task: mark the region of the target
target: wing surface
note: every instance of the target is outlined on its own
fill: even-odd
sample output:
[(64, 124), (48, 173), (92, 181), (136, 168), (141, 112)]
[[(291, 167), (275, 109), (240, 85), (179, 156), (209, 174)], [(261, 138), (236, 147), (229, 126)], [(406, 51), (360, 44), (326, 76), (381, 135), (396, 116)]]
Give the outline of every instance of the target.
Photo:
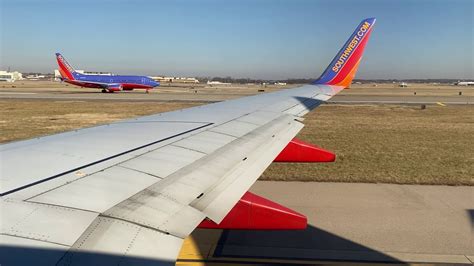
[[(114, 264), (119, 260), (159, 261), (173, 263), (180, 249), (182, 241), (206, 217), (219, 222), (303, 126), (297, 119), (302, 115), (341, 89), (336, 87), (309, 85), (299, 88), (223, 102), (168, 113), (160, 114), (18, 142), (2, 145), (1, 186), (2, 238), (3, 245), (23, 246), (55, 250), (47, 265), (59, 260), (65, 264), (83, 264), (101, 259), (102, 264)], [(24, 162), (28, 167), (18, 167)]]
[(99, 265), (174, 264), (183, 241), (206, 216), (218, 224), (280, 152), (303, 127), (301, 117), (342, 90), (344, 86), (313, 84), (299, 87), (165, 113), (152, 115), (74, 131), (6, 144), (0, 146), (0, 212), (0, 264), (68, 265)]

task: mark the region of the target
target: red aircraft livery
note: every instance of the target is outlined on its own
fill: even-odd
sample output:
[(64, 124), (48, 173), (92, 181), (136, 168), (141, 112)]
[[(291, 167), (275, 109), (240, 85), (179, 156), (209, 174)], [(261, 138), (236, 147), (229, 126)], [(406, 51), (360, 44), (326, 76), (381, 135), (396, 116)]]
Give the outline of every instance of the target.
[(159, 86), (159, 82), (155, 81), (149, 77), (145, 76), (117, 75), (91, 75), (81, 74), (74, 70), (71, 66), (60, 53), (56, 53), (56, 57), (62, 79), (64, 81), (71, 84), (83, 87), (102, 89), (102, 92), (112, 92), (125, 90), (144, 89), (147, 91), (155, 87)]

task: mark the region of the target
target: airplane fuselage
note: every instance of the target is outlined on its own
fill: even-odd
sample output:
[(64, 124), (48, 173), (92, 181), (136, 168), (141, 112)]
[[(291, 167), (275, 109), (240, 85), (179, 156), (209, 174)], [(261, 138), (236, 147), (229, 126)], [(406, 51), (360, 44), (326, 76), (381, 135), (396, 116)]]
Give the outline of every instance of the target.
[(101, 88), (105, 89), (109, 91), (128, 90), (139, 89), (144, 89), (148, 90), (160, 85), (159, 83), (148, 77), (144, 76), (122, 75), (89, 75), (74, 73), (74, 80), (64, 79), (65, 82), (75, 85), (83, 87), (94, 88)]
[(56, 53), (57, 62), (59, 67), (59, 71), (64, 82), (83, 87), (102, 89), (102, 92), (111, 92), (125, 90), (144, 89), (148, 92), (149, 89), (159, 86), (160, 83), (146, 76), (122, 75), (96, 75), (82, 74), (75, 71), (67, 62), (61, 54)]

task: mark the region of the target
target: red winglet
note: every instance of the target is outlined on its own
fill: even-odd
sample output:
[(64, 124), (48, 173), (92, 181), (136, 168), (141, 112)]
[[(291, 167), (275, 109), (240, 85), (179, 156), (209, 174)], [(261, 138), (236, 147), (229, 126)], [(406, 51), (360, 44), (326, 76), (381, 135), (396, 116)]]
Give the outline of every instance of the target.
[(334, 162), (336, 157), (334, 153), (323, 149), (319, 147), (306, 143), (298, 139), (294, 138), (282, 151), (275, 159), (274, 162)]
[(286, 230), (305, 229), (307, 225), (307, 217), (281, 205), (259, 196), (249, 192), (247, 192), (219, 224), (217, 224), (208, 219), (202, 221), (198, 228), (217, 229), (238, 229), (261, 230)]

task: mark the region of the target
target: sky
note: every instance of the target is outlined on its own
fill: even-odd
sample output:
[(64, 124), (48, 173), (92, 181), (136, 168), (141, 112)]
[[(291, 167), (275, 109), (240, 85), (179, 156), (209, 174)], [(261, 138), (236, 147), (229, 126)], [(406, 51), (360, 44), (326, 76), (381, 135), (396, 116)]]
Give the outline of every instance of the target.
[(128, 74), (212, 77), (258, 78), (265, 79), (316, 78), (321, 74), (361, 20), (369, 16), (377, 19), (356, 78), (364, 79), (426, 79), (431, 78), (474, 79), (474, 0), (359, 0), (355, 1), (341, 0), (202, 0), (136, 1), (81, 0), (0, 0), (0, 69), (48, 73), (57, 68), (54, 53), (60, 51), (74, 68), (89, 71), (99, 71)]

